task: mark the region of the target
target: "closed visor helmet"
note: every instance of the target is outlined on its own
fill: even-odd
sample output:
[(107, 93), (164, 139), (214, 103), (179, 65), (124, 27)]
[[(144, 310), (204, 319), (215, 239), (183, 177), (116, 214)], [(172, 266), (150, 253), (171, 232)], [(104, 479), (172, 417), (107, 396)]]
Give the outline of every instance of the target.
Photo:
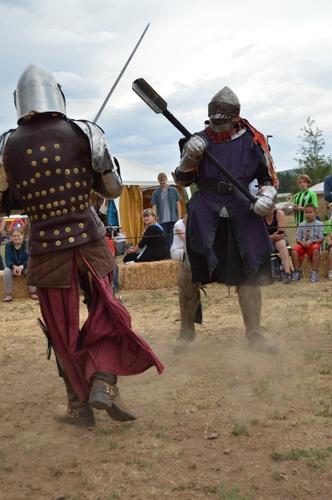
[(208, 114), (210, 121), (210, 125), (212, 129), (217, 129), (231, 123), (233, 119), (239, 116), (240, 112), (240, 103), (238, 98), (236, 95), (229, 87), (225, 86), (218, 93), (214, 95), (208, 106)]
[(16, 90), (14, 93), (14, 100), (17, 111), (18, 122), (30, 112), (47, 113), (45, 112), (56, 113), (60, 113), (66, 116), (66, 106), (65, 97), (60, 86), (51, 72), (39, 65), (33, 64), (28, 66), (19, 79)]

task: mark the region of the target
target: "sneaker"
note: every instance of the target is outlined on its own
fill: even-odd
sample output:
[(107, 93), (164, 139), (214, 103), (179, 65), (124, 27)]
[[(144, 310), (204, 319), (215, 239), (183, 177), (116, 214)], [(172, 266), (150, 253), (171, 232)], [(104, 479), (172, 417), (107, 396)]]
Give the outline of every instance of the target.
[(311, 271), (310, 276), (310, 282), (313, 283), (317, 283), (319, 279), (318, 276), (318, 272), (314, 271)]
[(331, 280), (332, 280), (332, 271), (331, 269), (328, 273), (328, 279)]
[(300, 270), (294, 270), (292, 277), (292, 280), (295, 281), (300, 281), (302, 276), (302, 274)]

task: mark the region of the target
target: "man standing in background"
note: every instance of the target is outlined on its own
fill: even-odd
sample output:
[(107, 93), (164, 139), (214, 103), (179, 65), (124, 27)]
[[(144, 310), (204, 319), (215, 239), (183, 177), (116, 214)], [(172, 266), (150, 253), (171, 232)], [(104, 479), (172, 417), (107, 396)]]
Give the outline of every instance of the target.
[(169, 247), (171, 247), (173, 240), (173, 230), (175, 222), (181, 218), (181, 213), (180, 196), (177, 189), (167, 184), (167, 175), (164, 173), (159, 173), (158, 177), (158, 181), (160, 185), (153, 193), (151, 201), (154, 211), (157, 215), (159, 224), (163, 227)]

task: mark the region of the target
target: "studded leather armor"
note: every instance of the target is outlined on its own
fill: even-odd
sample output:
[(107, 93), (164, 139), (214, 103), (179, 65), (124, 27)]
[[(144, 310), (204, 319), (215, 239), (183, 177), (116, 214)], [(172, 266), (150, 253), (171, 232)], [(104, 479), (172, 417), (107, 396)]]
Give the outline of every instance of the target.
[(36, 255), (71, 248), (100, 239), (104, 233), (104, 229), (89, 200), (89, 195), (93, 180), (93, 172), (91, 162), (91, 151), (88, 139), (77, 125), (63, 117), (42, 114), (22, 124), (9, 136), (4, 150), (3, 161), (8, 181), (16, 196), (21, 202), (30, 220), (30, 255)]

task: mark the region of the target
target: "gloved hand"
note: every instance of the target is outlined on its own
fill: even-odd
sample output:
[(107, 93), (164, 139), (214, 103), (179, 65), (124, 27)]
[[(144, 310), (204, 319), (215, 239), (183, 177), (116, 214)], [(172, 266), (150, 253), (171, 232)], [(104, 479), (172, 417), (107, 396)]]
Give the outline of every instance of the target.
[(200, 161), (204, 153), (207, 146), (205, 140), (201, 137), (197, 135), (193, 135), (188, 141), (185, 145), (185, 154), (187, 154), (189, 158), (196, 161)]
[(277, 190), (272, 186), (263, 186), (257, 193), (256, 201), (253, 206), (253, 211), (258, 215), (262, 217), (266, 217), (270, 213), (274, 206), (276, 199), (277, 194)]

